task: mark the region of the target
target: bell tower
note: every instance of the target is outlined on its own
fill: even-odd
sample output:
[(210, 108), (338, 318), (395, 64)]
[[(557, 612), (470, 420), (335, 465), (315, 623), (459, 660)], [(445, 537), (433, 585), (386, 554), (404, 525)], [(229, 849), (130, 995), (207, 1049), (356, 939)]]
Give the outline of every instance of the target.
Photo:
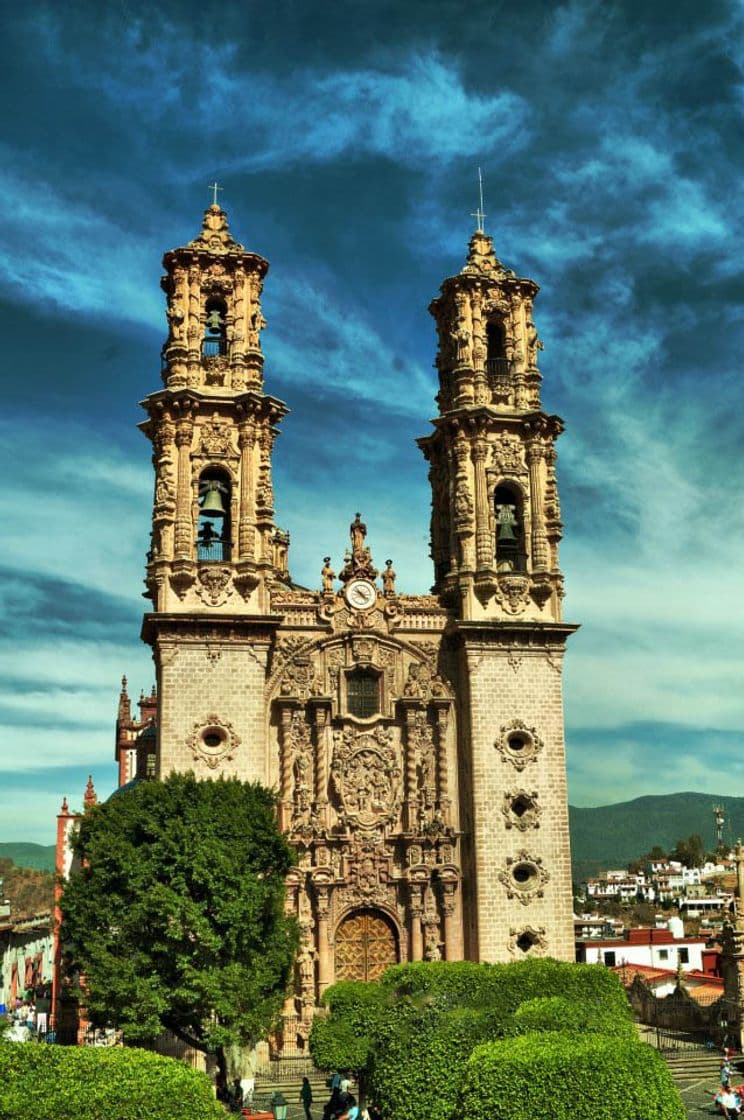
[[(167, 298), (168, 337), (162, 352), (162, 387), (142, 402), (149, 418), (140, 426), (152, 444), (155, 475), (151, 546), (147, 560), (146, 588), (154, 610), (146, 615), (142, 636), (152, 645), (158, 678), (158, 775), (187, 767), (236, 774), (247, 779), (267, 781), (261, 746), (265, 734), (262, 708), (248, 700), (251, 678), (262, 695), (267, 651), (278, 620), (271, 615), (271, 589), (289, 584), (287, 564), (288, 538), (274, 523), (271, 457), (279, 423), (288, 410), (282, 402), (264, 392), (261, 332), (265, 326), (260, 299), (268, 262), (233, 239), (224, 211), (216, 202), (206, 209), (200, 234), (186, 245), (164, 254), (162, 286)], [(226, 687), (238, 673), (248, 688)], [(251, 751), (240, 748), (250, 728)]]
[(466, 262), (458, 274), (445, 280), (430, 310), (437, 324), (439, 389), (433, 433), (417, 441), (429, 463), (432, 489), (431, 542), (436, 594), (451, 612), (450, 636), (459, 660), (461, 717), (460, 752), (465, 797), (462, 805), (464, 904), (473, 917), (466, 954), (485, 961), (536, 952), (573, 960), (572, 899), (561, 685), (564, 642), (577, 627), (562, 623), (563, 579), (557, 562), (561, 525), (555, 473), (555, 441), (564, 428), (561, 419), (542, 411), (537, 357), (542, 348), (532, 316), (537, 285), (503, 266), (495, 254), (491, 237), (479, 227), (470, 239)]

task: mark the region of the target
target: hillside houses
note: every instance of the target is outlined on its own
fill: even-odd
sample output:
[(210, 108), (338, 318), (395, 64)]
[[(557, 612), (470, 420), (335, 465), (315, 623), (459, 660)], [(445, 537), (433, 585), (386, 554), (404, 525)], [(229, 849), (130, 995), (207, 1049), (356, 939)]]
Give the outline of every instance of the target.
[(732, 871), (732, 862), (728, 859), (718, 863), (707, 862), (701, 867), (687, 868), (682, 863), (671, 860), (658, 860), (646, 864), (643, 870), (609, 869), (600, 873), (597, 877), (586, 880), (582, 885), (586, 898), (598, 903), (611, 901), (630, 903), (637, 901), (673, 904), (690, 917), (726, 910), (731, 901), (732, 894), (715, 885), (716, 878)]

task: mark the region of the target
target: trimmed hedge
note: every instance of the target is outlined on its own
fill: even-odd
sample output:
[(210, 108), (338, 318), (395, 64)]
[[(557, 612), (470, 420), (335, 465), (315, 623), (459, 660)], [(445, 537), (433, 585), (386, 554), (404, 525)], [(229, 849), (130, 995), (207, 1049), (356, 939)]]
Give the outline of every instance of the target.
[(380, 1107), (384, 1115), (400, 1120), (448, 1120), (454, 1113), (466, 1063), (474, 1047), (485, 1040), (501, 1037), (512, 1025), (488, 1010), (462, 1007), (444, 1010), (434, 1005), (420, 1007), (410, 1004), (397, 1007), (378, 1032), (377, 1043), (373, 1050), (369, 1081), (369, 1095)]
[(514, 1020), (519, 1033), (542, 1032), (596, 1033), (637, 1040), (637, 1034), (629, 1012), (623, 1019), (613, 1006), (610, 1011), (603, 1003), (596, 1004), (580, 1002), (556, 996), (528, 1000), (519, 1006), (514, 1014)]
[(326, 989), (320, 1000), (329, 1010), (329, 1018), (315, 1018), (309, 1040), (310, 1053), (317, 1068), (328, 1071), (343, 1069), (359, 1073), (365, 1069), (369, 1062), (373, 1036), (378, 1025), (382, 1008), (387, 999), (387, 994), (379, 984), (349, 981), (340, 981)]
[(532, 1120), (536, 1117), (549, 1117), (553, 1120), (686, 1120), (686, 1110), (663, 1059), (650, 1047), (640, 1042), (598, 1035), (578, 1036), (556, 1032), (536, 1034), (480, 1045), (472, 1053), (466, 1065), (458, 1112), (462, 1120)]
[(188, 1068), (175, 1060), (137, 1049), (66, 1047), (33, 1043), (0, 1043), (0, 1120), (38, 1120), (44, 1116), (59, 1120), (184, 1120), (224, 1120), (225, 1112), (215, 1099), (211, 1083), (206, 1075)]

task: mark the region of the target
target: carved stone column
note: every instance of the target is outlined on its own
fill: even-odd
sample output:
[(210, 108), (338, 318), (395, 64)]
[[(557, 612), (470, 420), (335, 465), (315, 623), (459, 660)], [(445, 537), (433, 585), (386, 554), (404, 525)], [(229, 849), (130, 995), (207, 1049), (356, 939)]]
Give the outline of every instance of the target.
[(319, 996), (321, 996), (327, 987), (334, 982), (334, 966), (328, 929), (329, 907), (329, 897), (330, 889), (329, 885), (316, 882), (315, 886), (316, 894), (317, 937), (318, 959), (318, 978)]
[(183, 418), (177, 423), (175, 440), (178, 451), (175, 541), (175, 560), (192, 560), (194, 545), (194, 530), (192, 518), (192, 486), (190, 457), (194, 424), (190, 418)]
[(548, 567), (548, 544), (545, 528), (543, 504), (541, 472), (540, 467), (543, 457), (542, 447), (536, 443), (531, 443), (527, 450), (527, 460), (529, 468), (531, 500), (532, 528), (532, 571), (545, 571)]
[(485, 440), (479, 439), (474, 444), (472, 450), (472, 457), (474, 465), (475, 485), (476, 547), (477, 569), (491, 568), (495, 566), (492, 546), (485, 465), (488, 450), (488, 446)]
[(330, 731), (331, 698), (311, 698), (310, 703), (314, 729), (314, 805), (320, 827), (328, 825), (328, 786), (329, 764), (328, 739)]
[(408, 832), (416, 832), (418, 827), (417, 749), (418, 741), (415, 727), (417, 714), (423, 712), (423, 704), (420, 699), (412, 697), (405, 697), (398, 700), (398, 707), (402, 714), (405, 728), (405, 774), (404, 797), (404, 823)]
[(437, 787), (437, 808), (441, 811), (445, 824), (450, 824), (450, 813), (451, 799), (449, 787), (449, 778), (446, 735), (450, 706), (450, 701), (444, 698), (435, 698), (431, 702), (435, 712), (436, 739)]
[(287, 697), (280, 697), (276, 702), (279, 709), (280, 772), (279, 826), (283, 831), (290, 828), (292, 813), (292, 754), (291, 727), (293, 713), (300, 708), (301, 704), (297, 698)]
[(412, 961), (419, 961), (423, 959), (423, 933), (422, 928), (423, 906), (423, 884), (417, 881), (411, 881), (409, 885), (410, 944)]
[(238, 543), (239, 557), (240, 561), (255, 561), (255, 519), (253, 485), (253, 451), (256, 435), (254, 421), (248, 421), (240, 425), (238, 441), (240, 450), (240, 498)]
[(457, 880), (453, 872), (450, 877), (442, 878), (441, 889), (441, 895), (444, 931), (445, 955), (447, 961), (463, 960), (463, 941), (461, 924), (458, 920), (456, 902)]

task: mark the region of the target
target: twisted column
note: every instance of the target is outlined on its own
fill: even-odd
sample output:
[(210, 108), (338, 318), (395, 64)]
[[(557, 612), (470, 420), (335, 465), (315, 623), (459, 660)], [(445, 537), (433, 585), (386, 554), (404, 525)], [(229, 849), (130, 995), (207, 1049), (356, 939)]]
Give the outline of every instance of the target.
[(194, 529), (191, 509), (192, 499), (191, 470), (190, 456), (193, 431), (193, 421), (189, 418), (180, 420), (177, 425), (175, 440), (178, 451), (177, 484), (175, 538), (175, 560), (192, 560), (194, 543)]

